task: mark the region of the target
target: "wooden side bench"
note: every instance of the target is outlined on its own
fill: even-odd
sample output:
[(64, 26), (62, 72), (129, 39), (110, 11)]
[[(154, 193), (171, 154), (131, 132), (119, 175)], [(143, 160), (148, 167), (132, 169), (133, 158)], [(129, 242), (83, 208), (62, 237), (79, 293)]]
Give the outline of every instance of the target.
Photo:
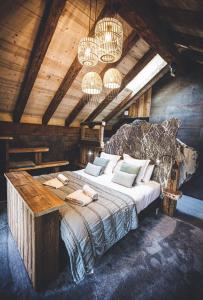
[(37, 165), (28, 167), (14, 168), (9, 168), (9, 172), (18, 171), (23, 171), (34, 170), (46, 168), (53, 168), (54, 170), (54, 172), (59, 172), (59, 168), (62, 166), (68, 165), (69, 163), (69, 161), (55, 161), (51, 162), (43, 162)]
[(39, 289), (43, 287), (57, 276), (58, 271), (59, 247), (59, 209), (65, 205), (65, 202), (49, 191), (45, 187), (26, 172), (12, 172), (4, 174), (7, 180), (7, 196), (8, 223), (12, 234), (17, 244), (18, 249), (22, 258), (34, 288)]

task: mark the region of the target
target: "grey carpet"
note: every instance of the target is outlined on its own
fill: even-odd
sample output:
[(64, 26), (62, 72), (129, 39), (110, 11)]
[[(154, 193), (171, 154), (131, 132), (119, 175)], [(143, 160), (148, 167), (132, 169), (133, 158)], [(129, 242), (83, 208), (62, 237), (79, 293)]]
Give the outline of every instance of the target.
[(203, 230), (185, 222), (160, 214), (157, 216), (153, 215), (142, 220), (138, 229), (131, 232), (104, 255), (97, 264), (94, 274), (89, 276), (82, 282), (78, 286), (73, 283), (68, 272), (68, 266), (42, 293), (36, 293), (32, 288), (28, 277), (14, 242), (7, 225), (5, 212), (0, 212), (0, 300), (13, 299), (29, 300), (29, 299), (92, 300), (96, 299), (101, 300), (167, 300), (198, 300), (203, 299)]

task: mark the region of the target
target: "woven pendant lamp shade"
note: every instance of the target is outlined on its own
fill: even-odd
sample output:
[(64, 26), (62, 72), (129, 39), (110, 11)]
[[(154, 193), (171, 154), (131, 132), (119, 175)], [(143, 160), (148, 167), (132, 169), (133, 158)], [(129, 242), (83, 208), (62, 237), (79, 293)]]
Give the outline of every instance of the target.
[(81, 39), (79, 44), (78, 47), (78, 56), (79, 62), (83, 65), (91, 67), (96, 65), (98, 62), (98, 45), (96, 39), (91, 37), (86, 37)]
[(122, 76), (120, 72), (116, 69), (115, 68), (111, 68), (105, 72), (103, 80), (104, 87), (111, 89), (115, 89), (120, 88), (122, 80)]
[(99, 46), (98, 53), (99, 60), (104, 63), (111, 63), (115, 62), (119, 60), (122, 54), (123, 38), (123, 31), (122, 24), (117, 20), (113, 18), (103, 18), (103, 19), (99, 21), (96, 25), (95, 30), (95, 37)]
[(102, 90), (102, 80), (99, 74), (95, 72), (89, 72), (85, 74), (82, 81), (82, 90), (84, 93), (93, 95), (100, 94)]

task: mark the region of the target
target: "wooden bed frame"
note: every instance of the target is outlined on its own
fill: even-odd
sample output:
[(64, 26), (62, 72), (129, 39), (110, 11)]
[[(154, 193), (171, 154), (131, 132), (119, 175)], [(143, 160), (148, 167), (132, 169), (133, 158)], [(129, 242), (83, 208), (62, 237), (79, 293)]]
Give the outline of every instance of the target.
[(64, 207), (64, 202), (55, 195), (50, 192), (39, 182), (26, 172), (11, 172), (5, 174), (7, 181), (7, 199), (8, 223), (12, 234), (16, 242), (18, 249), (23, 260), (27, 271), (34, 288), (38, 290), (45, 286), (50, 281), (54, 279), (58, 274), (59, 260), (59, 220), (60, 222), (59, 208)]
[[(5, 176), (7, 180), (7, 200), (8, 222), (11, 232), (16, 242), (18, 249), (23, 260), (27, 271), (33, 286), (35, 289), (39, 290), (58, 275), (59, 263), (59, 226), (60, 218), (59, 209), (65, 205), (64, 201), (59, 198), (46, 189), (41, 183), (34, 179), (31, 175), (24, 171), (14, 172), (6, 173)], [(174, 210), (177, 201), (169, 196), (178, 193), (177, 187), (178, 173), (175, 177), (173, 172), (173, 177), (169, 181), (168, 191), (170, 191), (169, 195), (163, 193), (163, 208), (164, 212), (170, 215), (170, 211)]]

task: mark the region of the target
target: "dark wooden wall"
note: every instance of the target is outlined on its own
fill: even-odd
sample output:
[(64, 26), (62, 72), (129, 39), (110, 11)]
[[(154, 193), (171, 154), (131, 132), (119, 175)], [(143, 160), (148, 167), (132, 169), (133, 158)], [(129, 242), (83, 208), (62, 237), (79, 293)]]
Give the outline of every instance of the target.
[(50, 151), (46, 153), (43, 153), (43, 157), (44, 161), (49, 161), (62, 160), (66, 159), (72, 161), (73, 161), (78, 154), (79, 156), (80, 128), (68, 128), (57, 126), (36, 125), (28, 124), (17, 124), (5, 122), (0, 122), (0, 129), (1, 135), (13, 136), (14, 140), (10, 144), (11, 146), (18, 147), (37, 147), (42, 146), (49, 147)]
[(203, 161), (203, 66), (198, 68), (195, 64), (183, 72), (177, 72), (175, 79), (168, 74), (166, 75), (153, 87), (150, 122), (159, 122), (163, 120), (175, 117), (181, 120), (182, 124), (178, 134), (178, 138), (190, 146), (196, 148), (199, 152), (201, 166)]

